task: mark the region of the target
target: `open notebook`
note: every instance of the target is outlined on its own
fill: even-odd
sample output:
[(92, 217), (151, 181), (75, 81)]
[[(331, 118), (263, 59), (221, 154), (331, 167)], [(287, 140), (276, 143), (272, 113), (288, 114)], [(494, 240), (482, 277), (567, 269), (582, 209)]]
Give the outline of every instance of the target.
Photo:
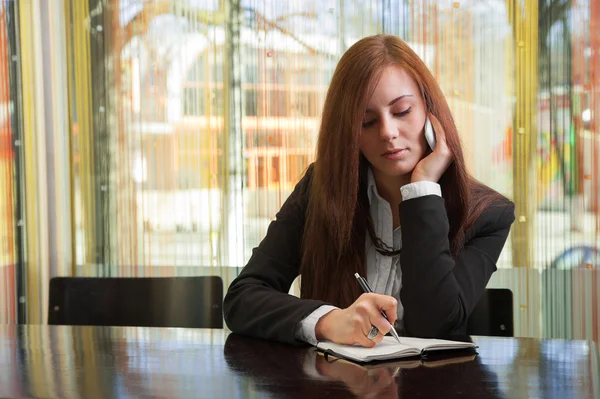
[(469, 349), (473, 350), (477, 347), (474, 343), (434, 339), (428, 339), (405, 337), (400, 338), (401, 343), (398, 343), (392, 336), (385, 336), (382, 341), (372, 348), (367, 348), (357, 345), (344, 345), (326, 341), (317, 343), (317, 349), (329, 353), (334, 356), (360, 362), (366, 362), (405, 358), (405, 357), (424, 356), (427, 352), (463, 349)]

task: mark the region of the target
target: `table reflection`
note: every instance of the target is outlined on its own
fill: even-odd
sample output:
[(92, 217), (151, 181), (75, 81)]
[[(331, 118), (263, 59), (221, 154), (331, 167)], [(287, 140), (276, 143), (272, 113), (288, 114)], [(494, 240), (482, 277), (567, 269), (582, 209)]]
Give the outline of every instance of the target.
[[(498, 386), (495, 374), (481, 363), (477, 355), (470, 353), (460, 353), (431, 355), (425, 360), (412, 358), (400, 361), (360, 364), (324, 355), (313, 348), (301, 350), (283, 345), (253, 340), (231, 333), (225, 344), (225, 359), (228, 365), (244, 379), (250, 380), (264, 393), (277, 397), (297, 398), (304, 397), (353, 397), (370, 398), (453, 397), (463, 396), (467, 392), (481, 398), (504, 397)], [(293, 378), (300, 381), (293, 388), (282, 382)]]
[(543, 340), (531, 338), (506, 339), (500, 338), (485, 338), (485, 345), (481, 345), (480, 355), (483, 360), (497, 375), (501, 390), (509, 397), (576, 398), (600, 398), (600, 374), (598, 346), (594, 342), (562, 340), (557, 339), (549, 340)]
[(398, 380), (397, 378), (400, 367), (390, 364), (383, 366), (366, 366), (339, 359), (324, 356), (322, 353), (312, 350), (307, 358), (306, 367), (314, 370), (318, 375), (331, 381), (335, 381), (342, 382), (345, 386), (353, 395), (363, 398), (398, 398)]
[(0, 330), (0, 361), (1, 373), (0, 397), (100, 398), (123, 397), (213, 397), (224, 395), (240, 396), (235, 385), (230, 384), (231, 375), (222, 359), (222, 348), (227, 334), (222, 330), (208, 330), (112, 327), (24, 326), (3, 326)]
[[(528, 338), (507, 338), (473, 337), (473, 341), (478, 345), (478, 355), (460, 353), (431, 355), (424, 360), (412, 359), (390, 362), (360, 364), (325, 356), (313, 348), (300, 350), (288, 346), (247, 338), (232, 333), (225, 342), (225, 361), (241, 377), (244, 384), (253, 384), (261, 393), (279, 397), (382, 397), (397, 398), (428, 397), (527, 398), (531, 397), (552, 398), (600, 398), (600, 376), (598, 348), (593, 342), (558, 340), (543, 340)], [(451, 337), (459, 341), (469, 337)]]
[(313, 348), (301, 348), (230, 334), (223, 330), (208, 330), (120, 327), (16, 326), (0, 326), (0, 397), (87, 398), (138, 397), (165, 397), (254, 398), (259, 397), (308, 398), (332, 397), (393, 398), (434, 397), (519, 398), (524, 397), (563, 398), (600, 398), (600, 374), (598, 349), (596, 343), (581, 341), (473, 337), (473, 341), (479, 346), (477, 355), (461, 352), (428, 356), (425, 360), (412, 358), (393, 362), (358, 364), (324, 355)]

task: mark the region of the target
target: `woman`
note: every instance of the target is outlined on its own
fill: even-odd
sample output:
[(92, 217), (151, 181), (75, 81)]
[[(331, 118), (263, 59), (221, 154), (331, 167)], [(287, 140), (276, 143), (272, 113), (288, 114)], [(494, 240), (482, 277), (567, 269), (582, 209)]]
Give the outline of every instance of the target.
[[(507, 199), (475, 180), (467, 173), (457, 130), (442, 92), (424, 63), (401, 39), (386, 34), (361, 39), (343, 55), (334, 73), (324, 104), (316, 158), (270, 225), (266, 237), (254, 251), (248, 263), (229, 288), (224, 301), (225, 320), (233, 332), (294, 344), (315, 343), (322, 340), (373, 347), (398, 319), (397, 330), (403, 334), (422, 337), (433, 337), (465, 333), (468, 316), (484, 291), (514, 221), (514, 205)], [(431, 120), (438, 142), (433, 151), (425, 144), (424, 127), (427, 116)], [(375, 293), (363, 295), (354, 273), (365, 276)], [(288, 294), (291, 283), (301, 273), (301, 299)], [(381, 314), (382, 309), (388, 315), (389, 323)]]

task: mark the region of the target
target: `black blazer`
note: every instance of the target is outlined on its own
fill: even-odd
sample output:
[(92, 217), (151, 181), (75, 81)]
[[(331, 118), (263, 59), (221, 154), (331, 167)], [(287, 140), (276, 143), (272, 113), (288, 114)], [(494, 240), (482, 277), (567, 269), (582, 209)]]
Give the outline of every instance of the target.
[[(505, 243), (514, 219), (514, 204), (507, 199), (488, 208), (466, 233), (466, 244), (455, 259), (450, 255), (448, 235), (449, 228), (444, 199), (434, 194), (400, 202), (400, 214), (403, 245), (400, 257), (402, 272), (402, 286), (400, 297), (404, 310), (404, 326), (408, 334), (421, 337), (442, 337), (451, 334), (465, 334), (468, 317), (480, 298), (492, 274), (496, 269), (496, 262)], [(248, 263), (230, 286), (224, 300), (224, 315), (227, 325), (233, 332), (297, 345), (306, 344), (294, 337), (298, 323), (326, 302), (317, 300), (301, 299), (288, 294), (291, 284), (299, 274), (302, 237), (312, 175), (312, 165), (270, 224), (266, 236), (253, 253)]]

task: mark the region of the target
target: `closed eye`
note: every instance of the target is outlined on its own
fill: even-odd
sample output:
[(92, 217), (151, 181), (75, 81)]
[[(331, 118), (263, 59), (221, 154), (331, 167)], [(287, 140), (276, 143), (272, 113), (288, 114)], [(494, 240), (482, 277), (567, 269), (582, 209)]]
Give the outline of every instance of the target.
[(396, 117), (401, 117), (406, 115), (410, 113), (411, 111), (411, 107), (410, 107), (405, 110), (398, 113), (396, 113), (392, 114)]
[(375, 119), (368, 122), (363, 122), (362, 125), (363, 128), (367, 128), (373, 126), (375, 124), (376, 120)]
[[(393, 116), (396, 117), (402, 117), (410, 113), (412, 109), (411, 107), (410, 107), (405, 110), (397, 113), (393, 113)], [(374, 119), (372, 120), (367, 122), (363, 122), (362, 125), (363, 128), (368, 128), (372, 126), (374, 126), (377, 121), (378, 120)]]

